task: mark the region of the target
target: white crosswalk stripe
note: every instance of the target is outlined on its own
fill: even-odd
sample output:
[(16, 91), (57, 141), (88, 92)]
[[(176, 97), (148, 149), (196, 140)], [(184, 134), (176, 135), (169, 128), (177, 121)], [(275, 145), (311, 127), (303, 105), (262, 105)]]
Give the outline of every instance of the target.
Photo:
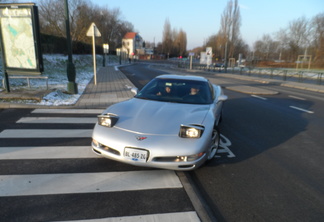
[(79, 193), (109, 192), (133, 190), (156, 189), (181, 188), (182, 186), (179, 179), (173, 171), (161, 170), (159, 171), (144, 171), (122, 172), (96, 173), (85, 173), (63, 174), (54, 174), (20, 175), (0, 176), (0, 196), (11, 196), (40, 195), (58, 194)]
[[(70, 173), (66, 172), (58, 173), (32, 173), (0, 175), (0, 197), (5, 198), (36, 197), (34, 196), (56, 197), (52, 195), (77, 195), (102, 194), (109, 193), (152, 191), (157, 190), (184, 189), (179, 178), (174, 171), (164, 170), (140, 170), (130, 171), (116, 170), (111, 172), (84, 172)], [(31, 112), (32, 116), (20, 118), (16, 123), (20, 125), (18, 129), (5, 129), (0, 134), (1, 139), (40, 139), (54, 139), (58, 141), (65, 138), (88, 138), (90, 142), (93, 130), (91, 125), (90, 129), (80, 129), (76, 126), (80, 124), (96, 124), (97, 119), (96, 115), (100, 114), (104, 110), (96, 109), (36, 109)], [(32, 161), (41, 160), (48, 161), (81, 160), (79, 161), (102, 159), (92, 152), (90, 143), (82, 146), (65, 146), (67, 145), (57, 146), (49, 143), (48, 145), (10, 147), (0, 145), (0, 161)], [(192, 209), (181, 212), (159, 213), (129, 216), (110, 217), (98, 219), (88, 219), (74, 220), (72, 221), (103, 222), (115, 222), (119, 221), (123, 222), (138, 221), (188, 221), (195, 222), (200, 220), (196, 212)], [(51, 128), (51, 124), (74, 124), (75, 129), (47, 129)], [(46, 129), (36, 129), (41, 125), (46, 125)], [(24, 129), (24, 124), (29, 124), (28, 129)], [(35, 125), (35, 129), (30, 129), (30, 124)], [(79, 117), (70, 117), (76, 113)], [(67, 114), (70, 116), (62, 117), (63, 114)], [(81, 117), (84, 113), (85, 117)]]
[(25, 117), (18, 120), (17, 123), (29, 123), (33, 124), (45, 123), (43, 124), (50, 123), (57, 124), (61, 123), (68, 124), (94, 124), (97, 122), (97, 118), (92, 118), (82, 117), (84, 118), (72, 117), (69, 118), (65, 117)]
[[(165, 221), (172, 222), (191, 222), (200, 221), (198, 216), (197, 216), (196, 212), (192, 211), (188, 211), (190, 212), (176, 213), (171, 213), (157, 214), (145, 215), (126, 217), (121, 217), (107, 218), (101, 219), (81, 220), (73, 220), (73, 222), (153, 222), (151, 221), (158, 222), (167, 222)], [(67, 222), (69, 221), (64, 221)]]
[(91, 145), (87, 146), (43, 146), (21, 147), (5, 147), (0, 149), (0, 160), (11, 159), (21, 159), (19, 160), (28, 159), (49, 159), (80, 158), (101, 158), (94, 154), (91, 150)]
[(99, 109), (36, 109), (31, 112), (33, 113), (37, 113), (54, 114), (97, 114), (97, 115), (102, 113), (105, 110)]
[(5, 130), (0, 133), (0, 138), (78, 138), (91, 137), (92, 133), (92, 129), (72, 129), (74, 130), (68, 129), (37, 129), (33, 130), (29, 129), (18, 129), (14, 130)]

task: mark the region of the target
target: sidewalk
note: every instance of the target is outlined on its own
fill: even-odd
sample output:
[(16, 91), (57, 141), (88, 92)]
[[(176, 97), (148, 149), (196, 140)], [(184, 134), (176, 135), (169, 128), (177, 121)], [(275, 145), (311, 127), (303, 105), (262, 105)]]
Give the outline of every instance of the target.
[[(104, 109), (113, 104), (119, 102), (132, 98), (134, 96), (130, 89), (134, 86), (126, 76), (114, 66), (109, 66), (100, 68), (97, 73), (97, 85), (94, 84), (94, 80), (92, 79), (81, 96), (74, 105), (56, 106), (47, 106), (34, 104), (30, 104), (11, 102), (0, 102), (0, 109), (9, 108), (71, 108), (100, 109)], [(231, 79), (231, 78), (243, 80), (260, 82), (266, 85), (267, 84), (276, 82), (276, 85), (295, 88), (317, 92), (324, 93), (324, 85), (318, 85), (284, 81), (239, 75), (237, 74), (223, 73), (225, 74), (215, 74), (216, 77), (219, 76)], [(31, 89), (30, 90), (18, 91), (7, 93), (3, 91), (0, 94), (0, 99), (6, 99), (11, 98), (12, 100), (23, 99), (28, 99), (41, 100), (49, 91), (47, 90), (39, 91)], [(243, 84), (226, 87), (227, 89), (248, 94), (267, 95), (273, 95), (278, 93), (278, 92), (257, 87), (248, 86)]]
[(94, 84), (94, 79), (88, 84), (85, 90), (77, 102), (74, 106), (76, 108), (106, 108), (110, 105), (119, 102), (132, 98), (134, 95), (130, 89), (134, 86), (130, 81), (123, 73), (113, 66), (109, 66), (100, 68), (97, 74), (97, 85)]

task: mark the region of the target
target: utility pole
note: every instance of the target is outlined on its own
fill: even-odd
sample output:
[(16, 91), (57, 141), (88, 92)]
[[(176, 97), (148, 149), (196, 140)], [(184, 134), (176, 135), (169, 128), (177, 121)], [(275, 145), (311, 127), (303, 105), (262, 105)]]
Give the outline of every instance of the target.
[(66, 29), (67, 47), (68, 53), (67, 72), (67, 76), (69, 83), (68, 81), (67, 89), (68, 93), (73, 94), (78, 94), (78, 88), (76, 83), (75, 82), (76, 72), (75, 67), (73, 63), (72, 54), (72, 45), (70, 33), (69, 14), (68, 4), (68, 0), (65, 0), (65, 9)]
[(228, 61), (227, 63), (228, 59), (227, 56), (228, 58), (228, 41), (226, 37), (225, 51), (225, 58), (224, 65), (225, 73), (227, 73)]

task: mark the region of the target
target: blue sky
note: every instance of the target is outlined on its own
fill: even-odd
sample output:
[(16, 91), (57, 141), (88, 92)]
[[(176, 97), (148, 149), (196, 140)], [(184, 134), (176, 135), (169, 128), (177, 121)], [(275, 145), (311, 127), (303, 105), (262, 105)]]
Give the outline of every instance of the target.
[[(110, 9), (119, 8), (121, 11), (123, 19), (130, 22), (134, 25), (135, 31), (140, 33), (145, 41), (154, 42), (161, 42), (163, 30), (166, 19), (170, 20), (171, 28), (182, 29), (187, 33), (187, 49), (191, 49), (195, 47), (202, 46), (205, 40), (212, 35), (217, 33), (220, 27), (220, 22), (221, 16), (229, 0), (156, 0), (92, 0), (93, 4), (106, 7)], [(287, 28), (290, 22), (304, 16), (309, 19), (320, 13), (324, 13), (324, 0), (239, 0), (242, 24), (240, 29), (243, 40), (252, 47), (253, 43), (259, 39), (265, 34), (273, 34), (283, 28)]]

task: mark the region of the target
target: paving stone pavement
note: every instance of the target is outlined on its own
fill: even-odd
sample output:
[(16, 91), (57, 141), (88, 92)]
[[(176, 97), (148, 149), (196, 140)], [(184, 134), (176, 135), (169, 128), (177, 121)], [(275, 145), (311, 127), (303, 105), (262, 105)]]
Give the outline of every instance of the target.
[(134, 96), (130, 89), (134, 86), (127, 77), (114, 66), (107, 67), (102, 67), (97, 73), (97, 84), (94, 83), (94, 79), (92, 79), (79, 99), (75, 105), (75, 107), (80, 108), (104, 108), (115, 103), (123, 101), (133, 97)]

